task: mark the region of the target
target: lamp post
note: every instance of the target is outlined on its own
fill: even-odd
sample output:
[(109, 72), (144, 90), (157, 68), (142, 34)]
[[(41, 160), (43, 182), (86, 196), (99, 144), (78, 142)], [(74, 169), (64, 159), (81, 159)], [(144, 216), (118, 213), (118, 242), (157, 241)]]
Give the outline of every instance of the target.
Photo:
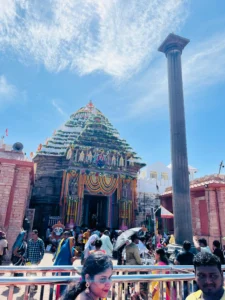
[(186, 140), (185, 117), (183, 92), (182, 73), (181, 59), (182, 51), (189, 42), (188, 39), (173, 34), (169, 34), (157, 51), (164, 52), (167, 58), (168, 72), (169, 103), (170, 117), (171, 148), (172, 166), (173, 205), (175, 240), (177, 244), (182, 244), (184, 240), (192, 241), (193, 237), (192, 230), (192, 221), (190, 195), (189, 178), (187, 153)]

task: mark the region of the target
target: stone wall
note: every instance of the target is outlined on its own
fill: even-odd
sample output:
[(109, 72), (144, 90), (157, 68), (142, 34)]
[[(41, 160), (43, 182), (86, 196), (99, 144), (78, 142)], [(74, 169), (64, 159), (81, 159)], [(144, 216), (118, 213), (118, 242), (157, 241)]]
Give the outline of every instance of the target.
[(26, 208), (30, 193), (32, 176), (33, 172), (33, 163), (13, 160), (0, 159), (0, 197), (1, 201), (0, 220), (0, 228), (6, 232), (8, 243), (9, 241), (9, 250), (11, 250), (13, 244), (22, 226)]

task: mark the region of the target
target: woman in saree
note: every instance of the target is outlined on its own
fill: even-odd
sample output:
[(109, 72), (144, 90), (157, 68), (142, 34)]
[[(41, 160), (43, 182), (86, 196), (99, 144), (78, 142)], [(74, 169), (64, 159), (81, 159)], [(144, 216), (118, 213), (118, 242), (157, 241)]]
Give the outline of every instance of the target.
[[(54, 265), (55, 266), (69, 265), (73, 265), (73, 262), (76, 260), (77, 256), (77, 252), (75, 249), (75, 241), (74, 237), (69, 237), (62, 246), (55, 260)], [(60, 297), (63, 293), (66, 288), (66, 285), (57, 285), (56, 292), (56, 299), (59, 299)], [(65, 273), (61, 273), (60, 276), (68, 276), (71, 274), (67, 272), (63, 272)]]
[[(17, 237), (17, 238), (12, 248), (12, 254), (11, 261), (13, 265), (17, 266), (21, 266), (25, 264), (24, 254), (25, 254), (27, 248), (27, 244), (26, 240), (27, 236), (27, 232), (25, 231), (21, 231)], [(15, 277), (19, 276), (23, 276), (23, 274), (19, 273), (15, 273), (14, 275)]]
[[(155, 253), (156, 264), (154, 265), (159, 266), (164, 266), (169, 264), (168, 260), (163, 249), (159, 248), (161, 249), (157, 249)], [(160, 298), (160, 285), (158, 281), (153, 281), (150, 286), (150, 290), (151, 294), (153, 300), (159, 300)], [(166, 283), (166, 300), (170, 300), (170, 290), (169, 285), (170, 284)], [(159, 274), (160, 272), (156, 270), (151, 272), (153, 273), (151, 274)]]

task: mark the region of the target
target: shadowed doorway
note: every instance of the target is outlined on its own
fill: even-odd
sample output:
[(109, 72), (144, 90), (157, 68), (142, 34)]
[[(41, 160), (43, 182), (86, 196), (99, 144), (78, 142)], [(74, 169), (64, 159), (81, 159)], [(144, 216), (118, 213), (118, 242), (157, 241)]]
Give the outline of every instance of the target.
[(85, 195), (84, 198), (84, 222), (86, 226), (92, 229), (96, 227), (96, 225), (99, 225), (103, 227), (106, 227), (108, 219), (108, 197), (104, 196), (99, 196)]

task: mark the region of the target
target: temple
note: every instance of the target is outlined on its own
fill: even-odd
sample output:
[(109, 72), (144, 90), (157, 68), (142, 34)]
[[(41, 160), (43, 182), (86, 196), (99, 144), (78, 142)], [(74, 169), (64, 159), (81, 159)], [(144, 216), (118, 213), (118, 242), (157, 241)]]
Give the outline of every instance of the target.
[(98, 224), (110, 228), (117, 228), (133, 226), (135, 221), (135, 211), (137, 208), (136, 190), (137, 184), (137, 172), (145, 165), (124, 139), (121, 139), (117, 131), (103, 114), (90, 102), (87, 106), (80, 109), (75, 113), (71, 115), (70, 119), (46, 141), (44, 145), (40, 144), (34, 157), (35, 181), (31, 202), (31, 207), (35, 209), (35, 215), (34, 226), (39, 229), (47, 227), (50, 216), (58, 216), (65, 225), (72, 225), (94, 227)]

